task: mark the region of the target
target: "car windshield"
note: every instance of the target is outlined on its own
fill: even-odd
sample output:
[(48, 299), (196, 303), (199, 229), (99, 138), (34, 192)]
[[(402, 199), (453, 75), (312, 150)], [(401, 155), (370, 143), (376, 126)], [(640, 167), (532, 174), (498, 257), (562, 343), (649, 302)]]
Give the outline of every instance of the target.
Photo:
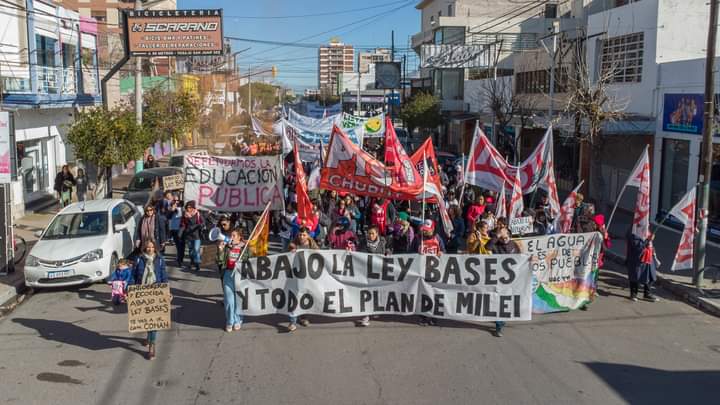
[(150, 174), (139, 174), (134, 176), (128, 187), (128, 191), (147, 191), (153, 189), (154, 182), (157, 176)]
[(172, 167), (183, 167), (184, 161), (184, 156), (180, 155), (178, 156), (172, 156), (169, 161), (168, 165)]
[(84, 212), (82, 213), (60, 214), (51, 222), (42, 238), (43, 240), (50, 239), (63, 239), (103, 235), (107, 233), (108, 229), (108, 212)]

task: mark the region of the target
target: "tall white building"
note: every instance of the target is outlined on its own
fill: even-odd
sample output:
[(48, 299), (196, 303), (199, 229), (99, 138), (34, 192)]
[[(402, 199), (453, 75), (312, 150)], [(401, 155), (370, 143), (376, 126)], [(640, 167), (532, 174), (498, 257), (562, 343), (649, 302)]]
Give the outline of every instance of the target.
[(318, 53), (318, 89), (327, 89), (334, 94), (337, 87), (338, 79), (338, 74), (345, 72), (353, 72), (354, 50), (352, 45), (347, 45), (338, 41), (332, 41), (326, 46), (320, 47)]

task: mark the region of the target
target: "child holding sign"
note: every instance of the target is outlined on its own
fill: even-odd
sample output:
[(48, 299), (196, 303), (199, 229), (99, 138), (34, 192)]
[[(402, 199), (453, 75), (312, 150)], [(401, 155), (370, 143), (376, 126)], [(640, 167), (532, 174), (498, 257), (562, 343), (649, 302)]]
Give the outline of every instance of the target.
[(109, 282), (111, 286), (111, 298), (114, 305), (118, 305), (126, 301), (128, 285), (132, 284), (133, 277), (129, 266), (129, 262), (125, 259), (121, 259), (111, 276)]

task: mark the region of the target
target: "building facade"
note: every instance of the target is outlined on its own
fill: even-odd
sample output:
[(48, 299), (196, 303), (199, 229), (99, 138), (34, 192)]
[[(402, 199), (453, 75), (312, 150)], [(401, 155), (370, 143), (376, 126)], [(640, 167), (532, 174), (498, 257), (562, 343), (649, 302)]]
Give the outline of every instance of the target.
[(369, 72), (372, 65), (378, 62), (390, 62), (392, 59), (392, 53), (390, 49), (382, 48), (378, 48), (374, 50), (366, 52), (358, 52), (358, 61), (359, 73), (364, 74)]
[(353, 63), (354, 59), (354, 49), (352, 45), (347, 45), (336, 41), (332, 41), (326, 46), (320, 47), (318, 51), (318, 89), (328, 91), (332, 94), (336, 94), (339, 73), (349, 73), (353, 71), (354, 67)]

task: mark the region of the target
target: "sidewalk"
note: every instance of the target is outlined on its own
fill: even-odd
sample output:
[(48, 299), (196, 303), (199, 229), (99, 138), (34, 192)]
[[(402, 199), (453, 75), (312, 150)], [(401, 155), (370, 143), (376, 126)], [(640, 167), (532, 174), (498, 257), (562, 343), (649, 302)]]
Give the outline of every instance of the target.
[[(692, 282), (692, 270), (670, 271), (681, 235), (680, 231), (663, 226), (656, 231), (655, 246), (656, 254), (661, 263), (658, 270), (658, 285), (664, 288), (688, 303), (716, 316), (720, 316), (720, 298), (708, 298), (701, 295), (694, 286)], [(612, 246), (608, 251), (608, 259), (612, 260), (619, 264), (624, 266), (626, 255), (626, 239), (625, 235), (632, 221), (632, 214), (618, 211), (609, 230), (612, 241)], [(708, 243), (707, 250), (706, 264), (720, 263), (720, 246), (713, 243)], [(704, 290), (709, 296), (720, 297), (720, 282), (715, 284), (706, 276), (704, 283)], [(656, 224), (651, 224), (651, 231), (656, 228)]]

